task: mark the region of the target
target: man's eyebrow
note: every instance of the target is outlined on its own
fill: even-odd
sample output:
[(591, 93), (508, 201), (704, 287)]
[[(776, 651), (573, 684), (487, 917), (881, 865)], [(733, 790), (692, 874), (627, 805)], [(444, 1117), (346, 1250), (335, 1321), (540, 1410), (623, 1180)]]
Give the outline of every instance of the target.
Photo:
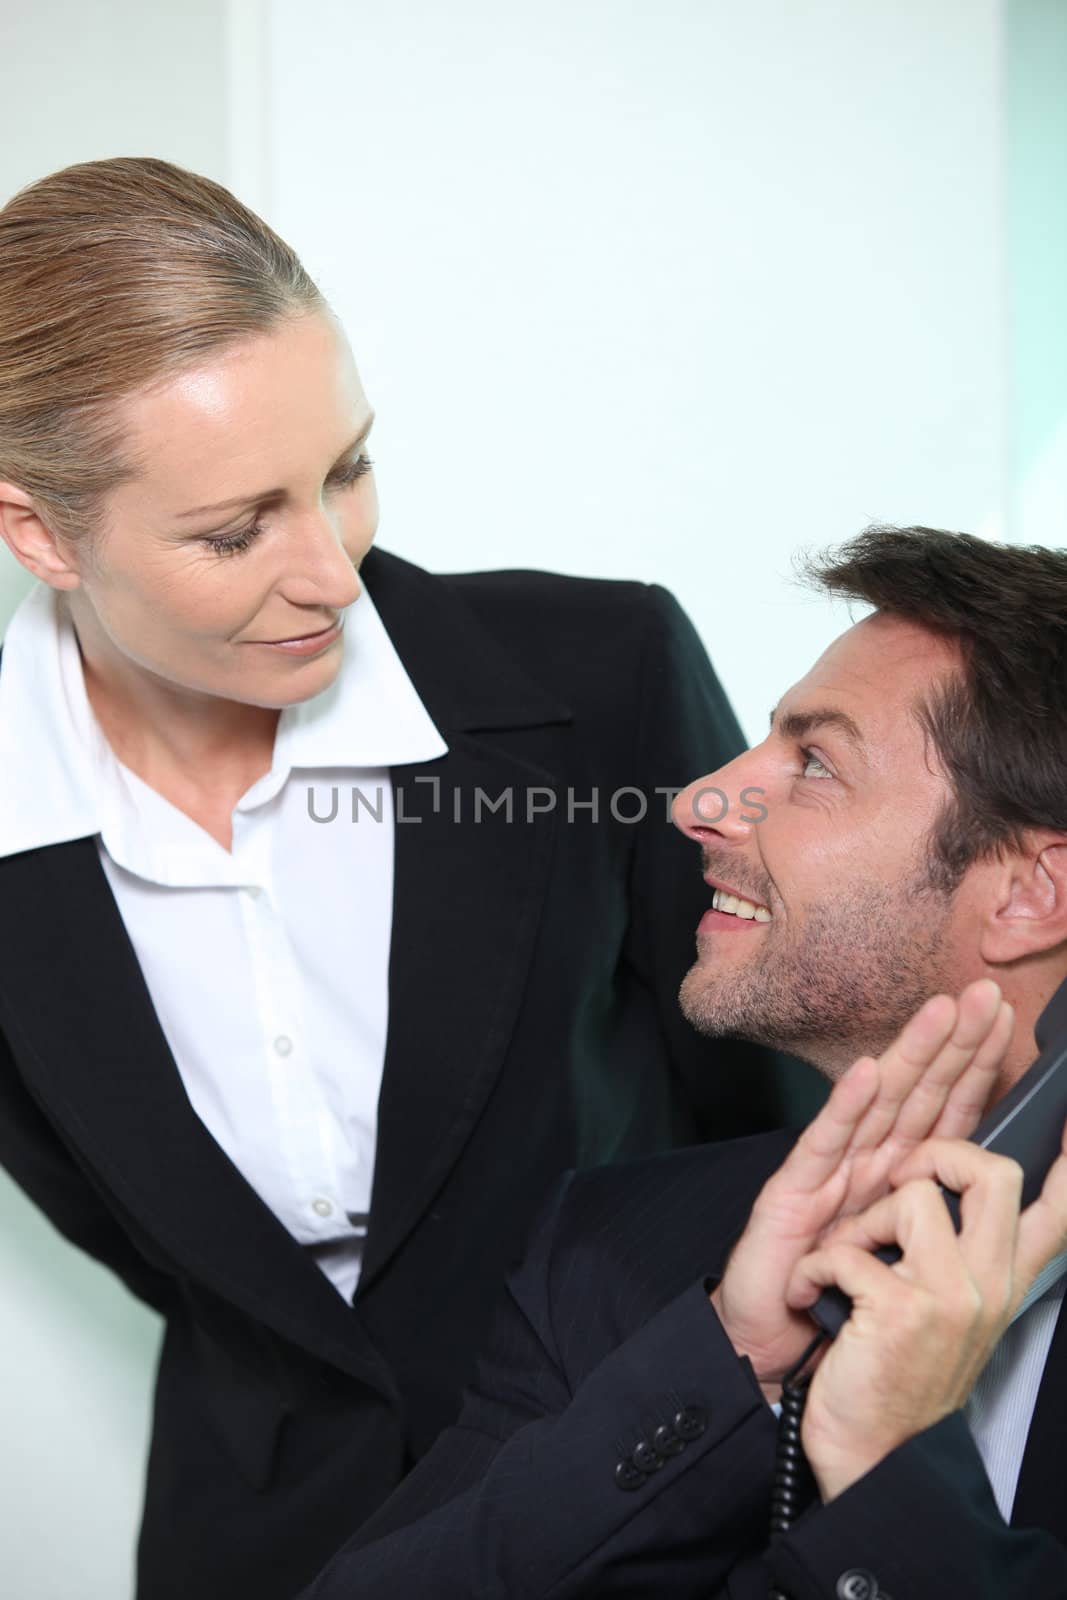
[(820, 728), (828, 727), (838, 729), (860, 755), (865, 752), (865, 742), (859, 726), (846, 712), (832, 708), (814, 708), (808, 711), (785, 712), (780, 715), (776, 706), (770, 713), (770, 725), (784, 738), (798, 740), (804, 739)]
[[(235, 496), (221, 502), (193, 508), (175, 514), (175, 520), (180, 521), (193, 517), (221, 511), (231, 507), (260, 502), (275, 498), (283, 493), (283, 489), (276, 488), (257, 492)], [(365, 441), (374, 423), (375, 414), (371, 413), (370, 417), (358, 435), (342, 450), (337, 458), (338, 463), (347, 455)]]

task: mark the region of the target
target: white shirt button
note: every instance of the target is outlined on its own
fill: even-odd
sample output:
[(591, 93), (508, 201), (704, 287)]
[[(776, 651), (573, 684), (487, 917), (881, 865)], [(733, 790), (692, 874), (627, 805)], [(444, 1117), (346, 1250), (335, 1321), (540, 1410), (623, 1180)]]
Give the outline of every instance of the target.
[(318, 1216), (325, 1218), (333, 1214), (333, 1207), (331, 1202), (324, 1198), (317, 1198), (312, 1203), (312, 1208)]
[(291, 1053), (293, 1046), (292, 1040), (287, 1035), (280, 1035), (274, 1039), (274, 1048), (277, 1054), (281, 1056), (286, 1056)]

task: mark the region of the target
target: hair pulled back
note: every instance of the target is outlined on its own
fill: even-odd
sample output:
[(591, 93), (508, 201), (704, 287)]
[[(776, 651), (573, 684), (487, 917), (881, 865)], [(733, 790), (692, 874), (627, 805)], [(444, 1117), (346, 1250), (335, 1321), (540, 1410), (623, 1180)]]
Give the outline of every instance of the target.
[(32, 496), (36, 510), (54, 533), (72, 541), (100, 531), (104, 499), (117, 484), (136, 475), (139, 467), (124, 436), (118, 402), (135, 391), (200, 361), (212, 350), (275, 327), (288, 316), (327, 307), (290, 246), (220, 184), (158, 159), (125, 157), (71, 165), (22, 189), (0, 211), (0, 476)]

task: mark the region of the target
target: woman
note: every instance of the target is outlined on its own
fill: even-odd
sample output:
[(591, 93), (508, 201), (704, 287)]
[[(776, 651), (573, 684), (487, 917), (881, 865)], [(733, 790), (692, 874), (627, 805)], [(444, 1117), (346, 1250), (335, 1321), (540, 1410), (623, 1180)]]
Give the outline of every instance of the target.
[(0, 668), (0, 1156), (54, 1223), (166, 1317), (139, 1560), (141, 1600), (290, 1597), (383, 1498), (453, 1414), (494, 1293), (548, 1184), (564, 1169), (774, 1121), (769, 1078), (753, 1093), (754, 1055), (738, 1047), (710, 1055), (676, 1014), (675, 991), (707, 896), (692, 858), (667, 823), (663, 790), (724, 761), (742, 745), (737, 727), (690, 625), (664, 590), (522, 572), (434, 577), (371, 547), (379, 515), (367, 444), (373, 417), (340, 327), (289, 248), (220, 186), (155, 160), (122, 159), (73, 166), (25, 189), (0, 212), (0, 532), (36, 583), (8, 627)]

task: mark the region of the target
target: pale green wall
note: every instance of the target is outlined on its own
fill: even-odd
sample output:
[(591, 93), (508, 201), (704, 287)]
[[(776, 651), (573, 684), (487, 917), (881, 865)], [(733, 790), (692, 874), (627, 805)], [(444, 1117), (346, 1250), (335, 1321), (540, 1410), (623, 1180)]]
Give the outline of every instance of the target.
[[(227, 179), (227, 0), (64, 0), (0, 0), (3, 133), (0, 137), (0, 205), (23, 185), (71, 163), (120, 155), (150, 155), (174, 161), (222, 181)], [(0, 548), (0, 634), (27, 586), (25, 576), (4, 546)]]
[(1007, 225), (1009, 529), (1014, 540), (1067, 545), (1067, 3), (1063, 0), (1005, 0), (1006, 207)]
[[(108, 1273), (59, 1237), (6, 1175), (0, 1172), (0, 1508), (0, 1595), (9, 1600), (127, 1600), (132, 1593), (133, 1547), (140, 1514), (153, 1377), (161, 1323)], [(146, 154), (171, 159), (226, 181), (226, 5), (223, 0), (92, 0), (0, 0), (3, 134), (0, 138), (0, 204), (24, 184), (72, 162), (123, 154)], [(29, 583), (25, 574), (3, 546), (0, 550), (0, 631)]]

